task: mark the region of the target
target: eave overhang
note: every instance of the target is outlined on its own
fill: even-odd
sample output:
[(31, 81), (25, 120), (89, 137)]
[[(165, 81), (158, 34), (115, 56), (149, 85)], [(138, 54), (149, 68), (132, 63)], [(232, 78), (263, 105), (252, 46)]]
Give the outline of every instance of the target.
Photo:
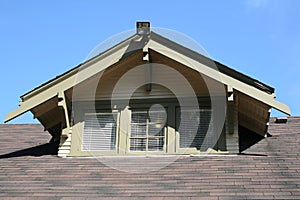
[[(19, 102), (19, 108), (8, 113), (4, 121), (7, 122), (19, 116), (35, 107), (52, 98), (58, 95), (60, 92), (65, 91), (71, 88), (75, 85), (80, 83), (85, 80), (100, 72), (123, 59), (129, 47), (132, 43), (132, 41), (138, 40), (140, 37), (137, 35), (133, 35), (133, 36), (125, 40), (111, 48), (100, 54), (90, 59), (74, 68), (59, 76), (47, 82), (27, 93), (21, 96), (21, 102)], [(139, 44), (138, 43), (134, 50), (140, 49)]]
[[(144, 51), (155, 51), (180, 63), (195, 70), (196, 71), (207, 76), (251, 97), (276, 109), (290, 116), (290, 110), (288, 106), (280, 102), (275, 100), (274, 88), (267, 85), (238, 72), (200, 54), (174, 42), (151, 31), (150, 37), (144, 36), (134, 35), (104, 52), (57, 77), (51, 80), (29, 92), (21, 96), (21, 101), (19, 105), (19, 108), (7, 114), (4, 122), (7, 122), (30, 110), (52, 98), (56, 97), (59, 93), (64, 92), (87, 79), (129, 56), (133, 52), (137, 50)], [(77, 75), (80, 69), (80, 76)]]

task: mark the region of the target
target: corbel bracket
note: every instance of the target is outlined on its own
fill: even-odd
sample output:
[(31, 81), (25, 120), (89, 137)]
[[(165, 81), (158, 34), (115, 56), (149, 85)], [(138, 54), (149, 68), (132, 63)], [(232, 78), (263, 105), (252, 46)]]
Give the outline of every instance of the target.
[(69, 134), (71, 129), (70, 127), (70, 123), (68, 113), (68, 111), (66, 99), (64, 91), (59, 91), (58, 96), (58, 106), (61, 107), (62, 107), (63, 112), (64, 112), (66, 128), (62, 130), (62, 136), (64, 137), (68, 137)]

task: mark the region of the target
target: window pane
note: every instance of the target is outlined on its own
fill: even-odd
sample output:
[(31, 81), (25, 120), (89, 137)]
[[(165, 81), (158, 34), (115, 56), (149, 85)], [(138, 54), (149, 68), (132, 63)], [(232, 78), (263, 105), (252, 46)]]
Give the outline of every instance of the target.
[(132, 111), (132, 123), (146, 123), (146, 122), (148, 118), (148, 113), (145, 111)]
[(163, 138), (149, 138), (148, 143), (148, 151), (162, 151), (163, 149), (163, 145), (164, 144), (163, 140), (164, 142)]
[[(147, 145), (148, 147), (148, 151), (161, 151), (163, 150), (164, 140), (164, 128), (166, 119), (165, 118), (165, 112), (157, 111), (152, 111), (151, 114), (151, 118), (149, 117), (149, 113), (146, 111), (132, 111), (132, 121), (131, 125), (130, 144), (130, 150), (133, 151), (147, 151)], [(159, 137), (161, 138), (156, 138)]]
[(146, 137), (146, 124), (131, 124), (131, 137)]
[(156, 123), (154, 124), (149, 124), (148, 127), (148, 133), (149, 137), (154, 136), (164, 136), (164, 128), (163, 124)]
[(133, 151), (145, 151), (146, 149), (146, 138), (131, 138), (130, 141), (130, 150)]

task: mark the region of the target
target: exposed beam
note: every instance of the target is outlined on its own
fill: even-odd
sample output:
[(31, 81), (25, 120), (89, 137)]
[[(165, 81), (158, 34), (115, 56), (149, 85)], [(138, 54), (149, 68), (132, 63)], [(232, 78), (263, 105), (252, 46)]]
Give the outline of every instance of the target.
[(145, 68), (146, 75), (145, 73), (146, 83), (147, 83), (145, 87), (145, 88), (147, 92), (151, 92), (152, 88), (152, 68), (151, 63), (147, 64), (145, 66), (146, 70)]

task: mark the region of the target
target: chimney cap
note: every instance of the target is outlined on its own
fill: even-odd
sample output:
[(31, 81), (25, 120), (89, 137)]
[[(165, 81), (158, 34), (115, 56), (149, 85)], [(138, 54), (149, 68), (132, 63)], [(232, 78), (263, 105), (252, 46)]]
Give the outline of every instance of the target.
[(150, 22), (138, 22), (136, 23), (137, 33), (139, 35), (149, 35), (150, 33)]

